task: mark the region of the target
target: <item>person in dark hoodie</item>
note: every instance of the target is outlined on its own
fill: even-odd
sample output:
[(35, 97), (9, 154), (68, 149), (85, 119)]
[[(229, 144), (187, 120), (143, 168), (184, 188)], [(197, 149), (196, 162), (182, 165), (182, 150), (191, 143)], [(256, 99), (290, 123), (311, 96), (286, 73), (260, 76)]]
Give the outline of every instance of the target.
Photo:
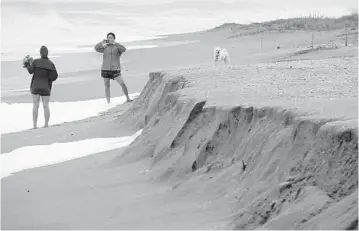
[(33, 74), (30, 86), (30, 90), (33, 98), (33, 128), (36, 129), (37, 127), (38, 111), (40, 102), (40, 98), (41, 98), (43, 106), (44, 111), (45, 123), (44, 127), (48, 127), (50, 117), (50, 113), (49, 104), (52, 86), (52, 83), (58, 78), (58, 74), (55, 66), (52, 61), (49, 60), (48, 55), (48, 50), (46, 46), (42, 46), (40, 49), (41, 58), (33, 60), (32, 64), (28, 63), (25, 63), (25, 66), (30, 74)]
[(108, 103), (110, 103), (111, 92), (110, 91), (110, 79), (114, 80), (119, 83), (127, 99), (127, 103), (132, 101), (129, 96), (127, 87), (122, 77), (121, 72), (120, 56), (126, 51), (126, 48), (122, 45), (116, 42), (115, 41), (115, 34), (111, 32), (107, 34), (107, 38), (95, 45), (94, 49), (98, 52), (103, 54), (103, 60), (101, 70), (101, 75), (104, 80), (105, 92), (106, 98)]

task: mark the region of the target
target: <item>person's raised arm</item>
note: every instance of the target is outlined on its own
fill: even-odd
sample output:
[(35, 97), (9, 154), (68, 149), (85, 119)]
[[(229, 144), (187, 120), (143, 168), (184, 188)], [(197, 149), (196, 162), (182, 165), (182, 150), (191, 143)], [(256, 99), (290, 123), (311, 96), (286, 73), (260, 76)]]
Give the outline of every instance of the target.
[(124, 53), (126, 50), (126, 48), (122, 45), (118, 43), (115, 44), (119, 52), (120, 53)]
[(36, 66), (35, 64), (35, 60), (31, 63), (33, 64), (26, 63), (25, 66), (27, 69), (29, 73), (29, 74), (33, 74), (35, 70)]
[(103, 53), (105, 48), (104, 45), (104, 41), (100, 41), (102, 42), (97, 43), (94, 48), (96, 52)]

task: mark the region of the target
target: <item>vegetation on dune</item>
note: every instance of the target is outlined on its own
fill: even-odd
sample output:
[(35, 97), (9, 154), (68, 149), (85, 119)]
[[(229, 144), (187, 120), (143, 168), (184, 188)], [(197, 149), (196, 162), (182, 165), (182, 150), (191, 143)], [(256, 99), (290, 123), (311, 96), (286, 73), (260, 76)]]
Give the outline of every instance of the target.
[(299, 30), (313, 30), (320, 31), (340, 29), (347, 27), (348, 28), (354, 30), (358, 28), (358, 15), (357, 11), (352, 13), (338, 18), (332, 18), (324, 16), (325, 15), (315, 14), (310, 15), (307, 17), (300, 17), (285, 19), (279, 19), (265, 22), (261, 23), (241, 24), (233, 23), (226, 23), (212, 29), (210, 30), (229, 30), (234, 33), (245, 33), (246, 35), (260, 33), (266, 31), (276, 31)]

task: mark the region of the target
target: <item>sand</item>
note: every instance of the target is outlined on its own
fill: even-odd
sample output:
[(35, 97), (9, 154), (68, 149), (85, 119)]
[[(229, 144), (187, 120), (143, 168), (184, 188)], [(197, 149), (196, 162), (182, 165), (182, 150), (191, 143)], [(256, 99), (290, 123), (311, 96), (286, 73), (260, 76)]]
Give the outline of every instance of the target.
[[(274, 41), (268, 38), (264, 49), (260, 48), (257, 35), (228, 39), (228, 31), (221, 31), (169, 36), (168, 40), (202, 40), (198, 43), (132, 51), (126, 55), (125, 78), (131, 92), (143, 91), (134, 103), (122, 105), (101, 116), (39, 130), (26, 131), (2, 136), (2, 153), (29, 145), (79, 140), (88, 138), (131, 135), (143, 127), (143, 133), (127, 148), (102, 153), (50, 166), (24, 171), (2, 180), (2, 228), (7, 229), (214, 229), (218, 228), (243, 229), (343, 229), (356, 225), (358, 214), (357, 205), (358, 167), (357, 144), (358, 137), (357, 110), (357, 46), (343, 47), (332, 50), (321, 50), (303, 55), (293, 55), (310, 33), (294, 32), (272, 34)], [(54, 97), (59, 100), (75, 100), (75, 90), (63, 95), (64, 89), (84, 87), (80, 97), (100, 97), (98, 73), (89, 71), (94, 80), (57, 86), (58, 91)], [(213, 70), (211, 58), (214, 44), (227, 48), (235, 66)], [(322, 43), (337, 38), (335, 31), (322, 35)], [(24, 94), (4, 99), (10, 101), (28, 101)], [(278, 42), (283, 44), (280, 50), (275, 49)]]

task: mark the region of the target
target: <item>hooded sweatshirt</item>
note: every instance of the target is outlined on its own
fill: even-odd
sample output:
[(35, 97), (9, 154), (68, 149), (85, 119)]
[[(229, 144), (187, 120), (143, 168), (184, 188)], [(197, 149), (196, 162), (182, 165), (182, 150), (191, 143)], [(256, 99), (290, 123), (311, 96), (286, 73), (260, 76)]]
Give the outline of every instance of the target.
[(26, 68), (27, 68), (29, 73), (34, 75), (33, 76), (31, 81), (30, 90), (32, 94), (37, 94), (45, 96), (50, 96), (52, 87), (52, 82), (56, 81), (56, 80), (58, 76), (55, 65), (48, 59), (48, 51), (47, 47), (43, 46), (42, 46), (40, 50), (40, 52), (41, 58), (37, 59), (34, 60), (31, 65), (27, 64)]

